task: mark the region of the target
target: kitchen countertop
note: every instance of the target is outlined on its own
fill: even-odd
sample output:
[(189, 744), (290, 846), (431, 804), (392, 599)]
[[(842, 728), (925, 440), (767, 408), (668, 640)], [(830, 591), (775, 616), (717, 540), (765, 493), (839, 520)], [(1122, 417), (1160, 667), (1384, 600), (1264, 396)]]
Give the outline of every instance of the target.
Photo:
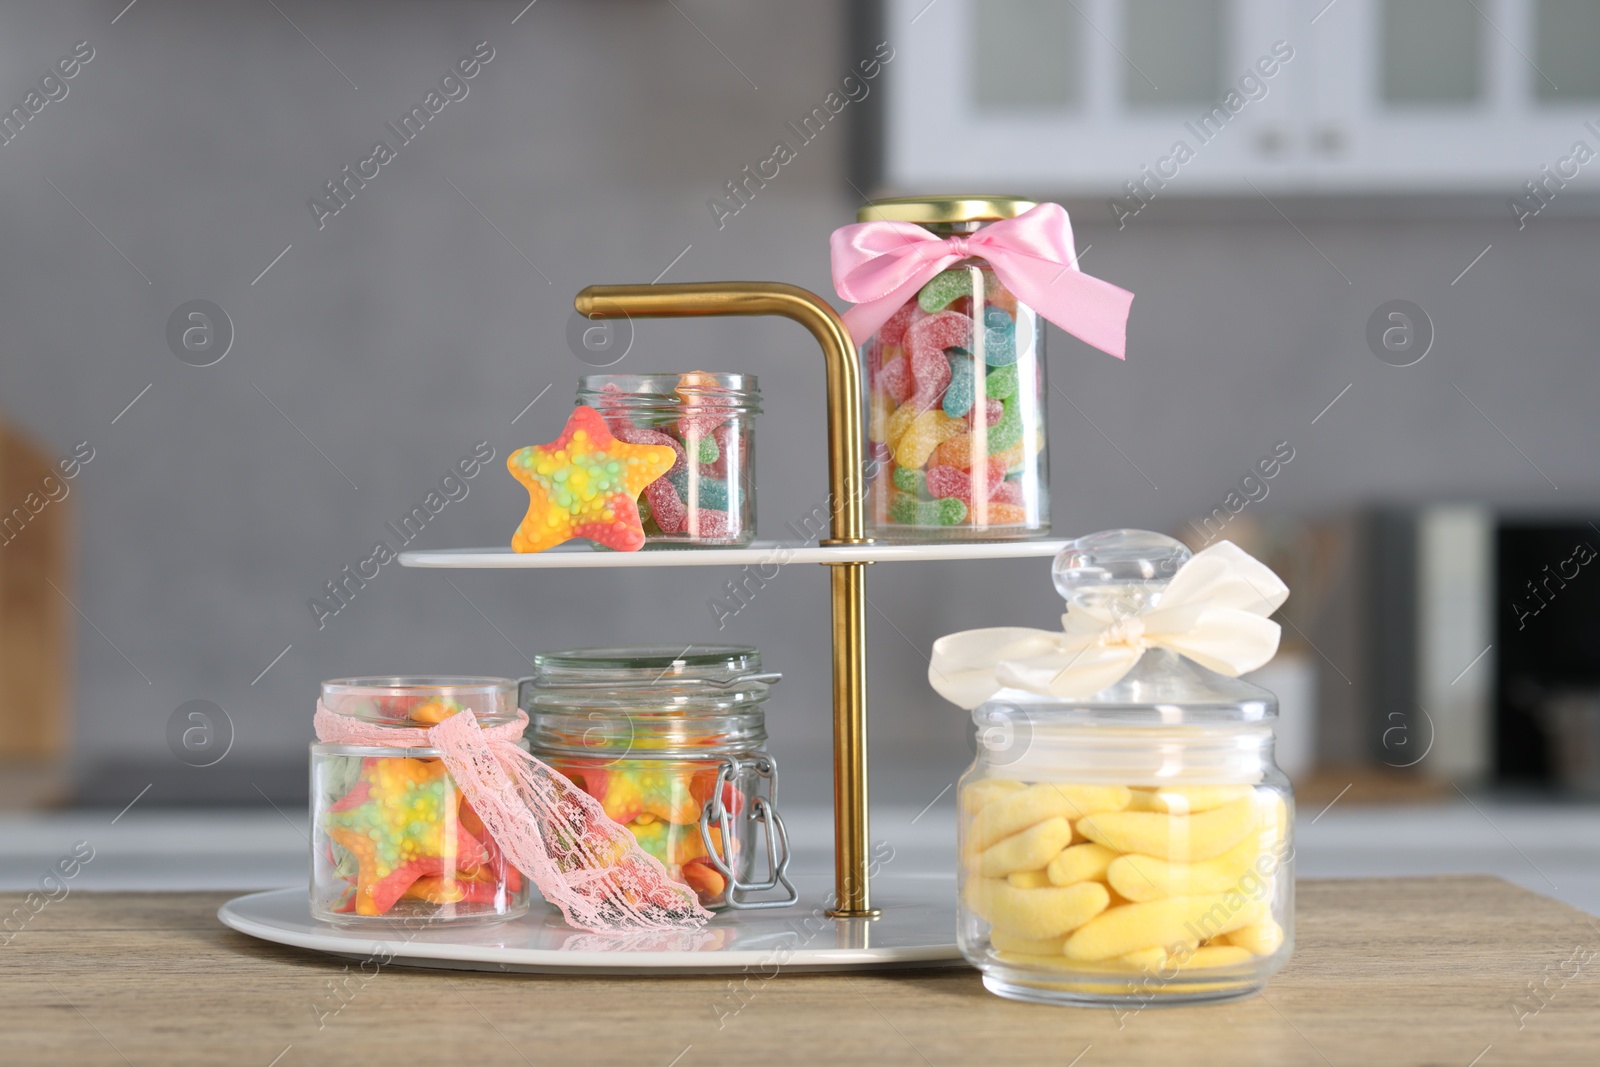
[[(1342, 799), (1303, 804), (1296, 817), (1296, 868), (1298, 876), (1316, 878), (1409, 876), (1454, 873), (1492, 874), (1600, 916), (1600, 809), (1592, 805), (1514, 802), (1482, 795), (1431, 804), (1359, 805), (1353, 791)], [(166, 810), (144, 807), (145, 800), (123, 812), (92, 810), (0, 816), (0, 891), (29, 889), (76, 841), (86, 841), (96, 854), (74, 882), (74, 888), (101, 890), (245, 890), (305, 884), (307, 865), (306, 819), (303, 806), (295, 810), (252, 809)], [(872, 841), (891, 845), (897, 870), (950, 871), (955, 867), (953, 789), (934, 799), (911, 807), (874, 804), (871, 823)], [(831, 872), (831, 813), (824, 808), (786, 807), (784, 814), (796, 855), (796, 871)]]
[[(1216, 1005), (1114, 1010), (1043, 1007), (1006, 1001), (986, 993), (976, 972), (965, 968), (873, 974), (628, 978), (482, 974), (387, 967), (368, 977), (338, 960), (248, 938), (221, 926), (214, 914), (229, 893), (72, 893), (42, 908), (0, 951), (0, 1025), (7, 1062), (95, 1064), (393, 1064), (434, 1061), (498, 1064), (887, 1064), (1320, 1064), (1592, 1064), (1600, 1041), (1600, 922), (1580, 911), (1490, 876), (1300, 881), (1295, 956), (1258, 997)], [(10, 913), (22, 895), (0, 893), (0, 912)]]

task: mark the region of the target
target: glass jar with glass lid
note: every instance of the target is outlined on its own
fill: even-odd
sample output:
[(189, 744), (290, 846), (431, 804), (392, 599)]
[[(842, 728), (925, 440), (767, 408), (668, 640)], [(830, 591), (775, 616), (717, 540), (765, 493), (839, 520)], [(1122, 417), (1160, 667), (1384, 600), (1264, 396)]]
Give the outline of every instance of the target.
[[(1270, 692), (1208, 667), (1177, 648), (1229, 671), (1227, 659), (1270, 657), (1276, 645), (1274, 575), (1226, 542), (1197, 558), (1169, 537), (1137, 531), (1111, 531), (1071, 542), (1056, 559), (1055, 586), (1069, 601), (1063, 636), (1039, 631), (972, 631), (946, 639), (970, 651), (986, 641), (1008, 643), (998, 655), (935, 655), (935, 668), (964, 685), (960, 668), (978, 661), (992, 691), (968, 691), (979, 745), (974, 763), (959, 782), (959, 945), (991, 991), (1020, 1000), (1097, 1005), (1219, 999), (1253, 993), (1288, 960), (1293, 940), (1293, 793), (1272, 756), (1277, 700)], [(1072, 672), (1115, 679), (1083, 696), (1052, 696)]]
[(535, 655), (536, 676), (522, 682), (522, 706), (531, 718), (533, 753), (601, 802), (608, 816), (630, 829), (641, 846), (664, 864), (670, 876), (691, 886), (707, 907), (753, 908), (791, 905), (798, 897), (787, 875), (788, 845), (776, 804), (777, 768), (764, 746), (767, 738), (764, 705), (779, 675), (762, 671), (759, 651), (748, 646), (576, 648)]

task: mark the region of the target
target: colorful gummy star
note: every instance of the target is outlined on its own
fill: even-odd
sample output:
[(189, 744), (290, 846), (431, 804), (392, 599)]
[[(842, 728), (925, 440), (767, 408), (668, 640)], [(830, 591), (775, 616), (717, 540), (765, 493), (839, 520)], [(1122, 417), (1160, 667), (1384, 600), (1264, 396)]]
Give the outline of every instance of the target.
[(668, 471), (677, 459), (673, 448), (659, 445), (633, 444), (616, 440), (595, 408), (577, 406), (560, 436), (548, 444), (520, 449), (508, 457), (508, 470), (530, 493), (530, 506), (511, 542), (515, 552), (539, 552), (575, 537), (587, 538), (616, 551), (635, 551), (643, 546), (645, 538), (636, 502), (641, 491)]
[(353, 911), (362, 916), (383, 915), (422, 878), (432, 878), (434, 892), (454, 897), (458, 869), (473, 871), (487, 858), (483, 845), (461, 823), (458, 817), (459, 793), (451, 783), (442, 760), (370, 757), (363, 760), (359, 778), (348, 794), (329, 808), (324, 821), (328, 837), (348, 851), (358, 865)]

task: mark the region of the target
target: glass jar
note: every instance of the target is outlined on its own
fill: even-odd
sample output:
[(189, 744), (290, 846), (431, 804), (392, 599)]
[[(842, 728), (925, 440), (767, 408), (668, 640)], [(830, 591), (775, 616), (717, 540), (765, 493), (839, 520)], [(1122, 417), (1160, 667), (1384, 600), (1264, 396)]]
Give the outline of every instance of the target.
[(582, 377), (578, 386), (577, 402), (598, 409), (615, 438), (631, 443), (672, 446), (678, 458), (668, 473), (645, 488), (638, 501), (647, 546), (743, 546), (755, 537), (754, 416), (760, 412), (758, 383), (755, 375), (693, 371), (683, 374), (599, 374)]
[[(318, 742), (311, 745), (311, 913), (315, 918), (340, 924), (405, 920), (439, 922), (504, 920), (526, 913), (529, 905), (529, 881), (507, 860), (445, 768), (437, 750), (424, 747), (382, 747)], [(515, 682), (509, 679), (468, 677), (375, 677), (330, 680), (322, 683), (322, 703), (330, 712), (378, 726), (423, 731), (465, 708), (486, 728), (516, 720)]]
[[(1090, 696), (1069, 702), (1009, 689), (972, 711), (978, 731), (976, 760), (958, 784), (961, 900), (958, 937), (964, 956), (983, 972), (986, 987), (1004, 997), (1041, 1002), (1116, 1005), (1223, 999), (1253, 993), (1288, 960), (1293, 940), (1293, 792), (1273, 759), (1274, 695), (1161, 648), (1149, 648), (1122, 680)], [(1155, 606), (1170, 573), (1190, 555), (1178, 542), (1158, 535), (1115, 531), (1074, 542), (1057, 558), (1056, 585), (1071, 602)]]
[[(861, 347), (868, 391), (867, 428), (872, 536), (891, 541), (1011, 540), (1046, 536), (1050, 529), (1046, 436), (1045, 329), (1041, 317), (1004, 287), (983, 258), (968, 257), (933, 277)], [(971, 234), (989, 222), (1014, 217), (1036, 206), (1035, 202), (1009, 197), (915, 197), (875, 201), (860, 208), (857, 221), (913, 222), (942, 237)]]
[[(762, 673), (759, 651), (745, 646), (577, 648), (535, 655), (536, 676), (523, 682), (522, 705), (533, 720), (532, 752), (600, 802), (608, 816), (631, 830), (641, 847), (663, 863), (671, 877), (692, 887), (706, 907), (752, 908), (786, 906), (798, 898), (787, 876), (788, 850), (783, 824), (776, 810), (777, 769), (765, 748), (766, 732), (763, 705), (779, 675)], [(756, 901), (749, 894), (775, 890), (780, 896)], [(755, 875), (757, 853), (763, 853), (760, 877)]]

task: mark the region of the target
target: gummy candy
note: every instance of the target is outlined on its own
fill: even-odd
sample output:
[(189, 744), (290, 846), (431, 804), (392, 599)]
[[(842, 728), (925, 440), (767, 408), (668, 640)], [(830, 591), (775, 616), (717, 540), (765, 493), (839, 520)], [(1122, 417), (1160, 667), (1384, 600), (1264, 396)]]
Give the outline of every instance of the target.
[(910, 396), (912, 391), (911, 366), (910, 360), (901, 356), (886, 362), (878, 372), (876, 380), (876, 388), (891, 399), (896, 404), (903, 404)]
[[(982, 410), (983, 426), (989, 426), (998, 422), (1003, 415), (1003, 406), (1001, 400), (992, 398), (986, 398)], [(975, 408), (967, 413), (966, 420), (970, 425), (977, 425), (978, 409)]]
[(634, 444), (616, 440), (595, 408), (576, 406), (560, 436), (547, 445), (523, 447), (508, 456), (508, 470), (529, 491), (530, 505), (511, 542), (516, 552), (540, 552), (574, 537), (585, 537), (614, 550), (633, 551), (644, 546), (644, 534), (635, 503), (640, 492), (674, 465), (678, 453), (660, 445)]
[(947, 354), (951, 372), (950, 381), (944, 396), (943, 407), (945, 413), (953, 417), (963, 417), (971, 410), (975, 397), (975, 362), (970, 355)]
[(894, 486), (906, 492), (920, 495), (925, 489), (925, 475), (923, 471), (908, 467), (897, 467), (892, 476)]
[(674, 474), (668, 473), (667, 478), (681, 499), (686, 501), (693, 497), (696, 509), (707, 508), (727, 511), (729, 493), (726, 481), (697, 479), (693, 484), (693, 493), (691, 493), (691, 484), (687, 470)]
[(893, 446), (895, 462), (903, 467), (922, 467), (937, 446), (945, 440), (966, 432), (968, 428), (962, 420), (952, 418), (938, 409), (918, 414)]
[[(971, 472), (952, 467), (932, 465), (927, 468), (925, 478), (928, 492), (935, 498), (957, 498), (970, 507), (973, 503), (972, 494), (974, 478)], [(995, 489), (1004, 480), (1004, 468), (998, 460), (991, 458), (987, 466), (988, 479), (982, 486), (982, 497), (990, 500)]]
[(914, 312), (918, 310), (914, 304), (908, 302), (892, 315), (879, 330), (877, 336), (884, 347), (899, 347), (903, 345), (906, 330), (910, 323)]
[(997, 308), (989, 308), (985, 310), (983, 335), (985, 350), (985, 361), (990, 367), (1008, 366), (1016, 363), (1018, 354), (1015, 338), (1015, 324), (1005, 312)]
[(967, 506), (955, 497), (922, 502), (909, 493), (897, 492), (891, 497), (890, 512), (895, 522), (904, 525), (933, 526), (955, 526), (966, 518)]
[(1015, 395), (1018, 387), (1018, 381), (1016, 365), (1012, 364), (1005, 367), (999, 368), (986, 375), (985, 393), (988, 397), (999, 400), (1007, 399)]
[(692, 536), (707, 540), (726, 540), (734, 536), (738, 531), (738, 526), (730, 512), (718, 509), (697, 507), (689, 511), (685, 523), (685, 529)]
[(924, 285), (917, 295), (917, 302), (924, 311), (932, 313), (944, 309), (961, 296), (970, 297), (973, 292), (973, 271), (969, 269), (954, 269), (941, 272)]
[(970, 318), (955, 312), (943, 312), (915, 322), (908, 330), (906, 345), (908, 350), (914, 387), (911, 400), (927, 404), (934, 403), (950, 381), (951, 368), (943, 350), (963, 345), (970, 339), (972, 323)]

